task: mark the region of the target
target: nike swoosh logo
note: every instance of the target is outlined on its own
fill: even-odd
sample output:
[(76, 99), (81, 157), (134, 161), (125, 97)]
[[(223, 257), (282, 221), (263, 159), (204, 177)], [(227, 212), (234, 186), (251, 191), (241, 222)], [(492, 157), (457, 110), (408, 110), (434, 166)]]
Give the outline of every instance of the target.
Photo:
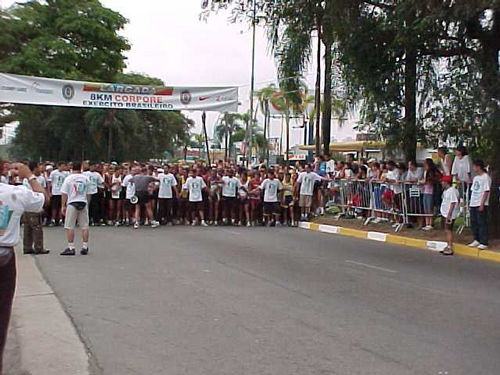
[(198, 100), (203, 101), (207, 100), (211, 97), (209, 96), (203, 96), (198, 98), (200, 99)]

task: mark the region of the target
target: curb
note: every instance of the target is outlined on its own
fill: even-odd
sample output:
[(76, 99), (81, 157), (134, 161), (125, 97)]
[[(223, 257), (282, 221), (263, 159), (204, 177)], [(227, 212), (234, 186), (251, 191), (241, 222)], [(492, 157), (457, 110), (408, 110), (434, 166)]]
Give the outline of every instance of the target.
[(12, 318), (13, 327), (19, 345), (21, 368), (26, 374), (41, 375), (68, 374), (75, 375), (89, 375), (89, 359), (86, 349), (69, 317), (66, 313), (51, 287), (46, 282), (36, 264), (33, 256), (21, 255), (22, 251), (16, 250), (18, 276), (16, 292), (14, 300)]
[[(298, 223), (300, 228), (306, 229), (329, 234), (336, 234), (374, 241), (383, 242), (437, 252), (442, 251), (448, 244), (442, 241), (430, 241), (395, 235), (381, 232), (365, 231), (337, 226), (327, 225), (302, 221)], [(471, 248), (466, 245), (460, 244), (454, 244), (454, 250), (455, 254), (465, 256), (496, 262), (500, 262), (500, 253), (492, 251), (486, 250), (481, 251), (476, 248)]]

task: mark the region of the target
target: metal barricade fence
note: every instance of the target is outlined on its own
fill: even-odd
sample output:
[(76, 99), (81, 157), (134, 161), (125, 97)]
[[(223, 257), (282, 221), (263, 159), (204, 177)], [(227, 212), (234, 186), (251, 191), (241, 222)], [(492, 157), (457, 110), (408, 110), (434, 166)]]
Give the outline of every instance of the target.
[(424, 218), (433, 218), (435, 215), (434, 194), (424, 194), (422, 185), (409, 182), (403, 182), (403, 188), (405, 211), (404, 215), (405, 217), (405, 224), (413, 224), (417, 221), (424, 220)]
[(342, 190), (345, 192), (347, 211), (354, 217), (368, 220), (371, 217), (372, 211), (371, 199), (372, 201), (371, 187), (369, 181), (363, 180), (347, 180), (349, 179), (341, 181)]
[[(360, 217), (364, 219), (364, 226), (371, 222), (377, 223), (386, 222), (391, 223), (396, 232), (401, 231), (404, 226), (417, 224), (423, 227), (425, 218), (433, 218), (441, 214), (434, 194), (424, 194), (423, 186), (416, 183), (406, 182), (392, 183), (375, 181), (347, 179), (332, 180), (329, 186), (329, 196), (328, 205), (338, 207), (339, 211), (335, 218), (346, 217)], [(460, 215), (464, 220), (457, 229), (457, 233), (461, 233), (463, 229), (470, 226), (470, 216), (468, 207), (470, 194), (470, 184), (463, 183), (458, 186), (461, 199), (460, 204), (461, 208)]]
[(336, 178), (328, 183), (327, 189), (328, 199), (326, 205), (328, 207), (337, 207), (339, 211), (335, 217), (337, 220), (341, 217), (346, 215), (347, 211), (347, 196), (341, 179)]
[(405, 223), (405, 204), (403, 188), (402, 184), (398, 183), (391, 183), (375, 181), (370, 182), (371, 189), (372, 203), (372, 217), (364, 223), (367, 224), (371, 221), (375, 223), (388, 222), (392, 224), (392, 226), (396, 232), (401, 230)]
[(459, 217), (463, 220), (460, 224), (457, 229), (457, 234), (461, 234), (465, 228), (470, 227), (470, 213), (469, 209), (470, 191), (471, 184), (466, 182), (461, 182), (456, 185), (457, 190), (459, 191), (460, 201), (460, 213)]

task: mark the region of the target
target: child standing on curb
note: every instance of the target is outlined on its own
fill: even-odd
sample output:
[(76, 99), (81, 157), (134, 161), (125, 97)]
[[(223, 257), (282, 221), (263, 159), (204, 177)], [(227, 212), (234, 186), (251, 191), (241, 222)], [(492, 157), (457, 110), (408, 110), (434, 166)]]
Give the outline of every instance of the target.
[(448, 245), (441, 253), (444, 255), (454, 255), (453, 246), (453, 228), (455, 220), (458, 216), (460, 211), (460, 207), (459, 203), (460, 199), (458, 190), (452, 186), (452, 176), (445, 175), (441, 179), (443, 190), (442, 201), (440, 211), (442, 217)]

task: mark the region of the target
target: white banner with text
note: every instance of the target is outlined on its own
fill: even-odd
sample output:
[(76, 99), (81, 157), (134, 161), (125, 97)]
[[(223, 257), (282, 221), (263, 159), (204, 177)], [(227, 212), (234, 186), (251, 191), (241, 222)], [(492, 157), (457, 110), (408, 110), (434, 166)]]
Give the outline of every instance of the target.
[(238, 106), (238, 87), (181, 87), (167, 86), (135, 85), (115, 83), (100, 83), (65, 80), (0, 73), (0, 102), (20, 104), (26, 104), (96, 108), (147, 110), (177, 110), (200, 111), (237, 112)]

